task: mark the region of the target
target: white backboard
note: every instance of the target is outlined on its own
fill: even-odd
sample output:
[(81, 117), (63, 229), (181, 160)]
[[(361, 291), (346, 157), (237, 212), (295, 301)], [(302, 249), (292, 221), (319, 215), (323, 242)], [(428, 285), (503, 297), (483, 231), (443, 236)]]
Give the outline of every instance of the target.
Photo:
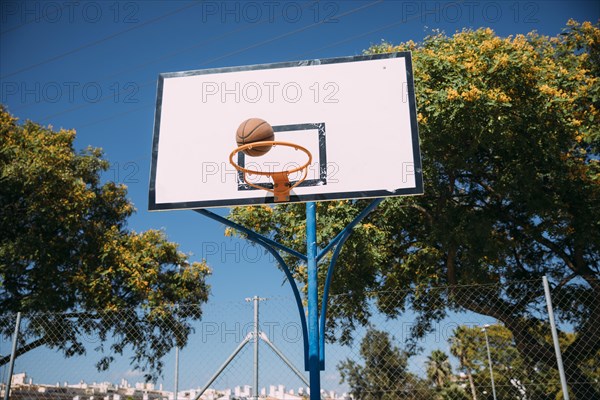
[[(248, 118), (262, 118), (273, 126), (276, 140), (296, 143), (307, 148), (313, 156), (306, 181), (291, 192), (290, 202), (380, 197), (419, 194), (423, 192), (422, 176), (411, 59), (408, 51), (381, 55), (361, 56), (168, 73), (159, 76), (154, 132), (149, 201), (150, 210), (184, 209), (273, 203), (273, 194), (248, 186), (229, 161), (229, 155), (236, 147), (235, 134), (239, 125)], [(302, 165), (307, 159), (304, 153), (278, 145), (262, 157), (236, 156), (235, 161), (247, 168), (263, 171), (276, 171)], [(273, 185), (269, 178), (253, 176), (253, 182), (267, 186)], [(300, 173), (290, 176), (291, 183), (298, 177)]]

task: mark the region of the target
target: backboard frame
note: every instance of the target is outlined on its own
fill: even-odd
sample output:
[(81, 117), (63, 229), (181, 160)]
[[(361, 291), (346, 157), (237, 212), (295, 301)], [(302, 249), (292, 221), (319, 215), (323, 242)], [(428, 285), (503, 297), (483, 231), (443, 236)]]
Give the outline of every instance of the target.
[[(321, 59), (230, 67), (216, 68), (160, 74), (158, 81), (156, 106), (152, 147), (152, 159), (149, 190), (149, 211), (184, 209), (192, 209), (267, 204), (274, 204), (273, 198), (268, 196), (240, 199), (222, 199), (206, 201), (156, 202), (156, 181), (157, 171), (164, 84), (166, 79), (186, 77), (199, 75), (231, 73), (242, 71), (248, 71), (333, 64), (395, 58), (404, 58), (406, 65), (406, 85), (408, 106), (410, 111), (410, 134), (411, 138), (414, 175), (414, 186), (395, 190), (391, 192), (386, 190), (348, 191), (298, 195), (291, 193), (289, 202), (303, 202), (348, 199), (358, 199), (396, 196), (417, 195), (423, 193), (423, 182), (418, 128), (411, 53), (406, 52)], [(300, 125), (323, 125), (323, 132), (318, 134), (325, 139), (325, 123), (318, 120), (310, 123)], [(327, 184), (327, 177), (321, 166), (319, 177), (323, 184)], [(324, 152), (319, 162), (327, 164), (327, 156)], [(285, 126), (277, 126), (277, 129), (286, 130)], [(240, 190), (245, 190), (242, 185), (237, 184)], [(294, 129), (299, 129), (297, 124)]]

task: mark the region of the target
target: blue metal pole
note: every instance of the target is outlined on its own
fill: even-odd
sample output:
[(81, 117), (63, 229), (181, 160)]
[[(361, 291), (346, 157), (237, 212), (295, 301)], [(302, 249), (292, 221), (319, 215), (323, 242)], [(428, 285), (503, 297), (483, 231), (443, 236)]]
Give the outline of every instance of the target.
[(307, 254), (308, 280), (308, 319), (309, 341), (309, 370), (310, 392), (310, 400), (320, 400), (320, 371), (319, 348), (319, 326), (318, 303), (318, 278), (317, 261), (316, 224), (316, 205), (313, 201), (306, 204), (306, 232)]
[(325, 370), (325, 333), (329, 291), (337, 259), (342, 247), (353, 231), (354, 227), (361, 221), (383, 201), (383, 197), (374, 200), (354, 218), (354, 220), (345, 227), (317, 256), (317, 263), (333, 248), (335, 249), (331, 258), (325, 281), (321, 303), (320, 326), (320, 345), (320, 369)]
[(350, 235), (351, 231), (346, 231), (346, 235), (340, 238), (339, 243), (336, 247), (331, 259), (326, 278), (321, 302), (320, 327), (319, 333), (320, 333), (320, 350), (319, 354), (320, 362), (320, 369), (325, 370), (325, 336), (326, 320), (328, 300), (329, 290), (333, 276), (334, 268), (336, 264), (338, 256), (345, 241)]
[(233, 228), (248, 235), (248, 239), (255, 241), (259, 239), (264, 243), (268, 245), (278, 249), (286, 252), (302, 260), (306, 261), (306, 257), (305, 255), (287, 247), (267, 237), (253, 231), (245, 227), (215, 213), (205, 209), (196, 209), (195, 211), (200, 214), (204, 215), (225, 225)]

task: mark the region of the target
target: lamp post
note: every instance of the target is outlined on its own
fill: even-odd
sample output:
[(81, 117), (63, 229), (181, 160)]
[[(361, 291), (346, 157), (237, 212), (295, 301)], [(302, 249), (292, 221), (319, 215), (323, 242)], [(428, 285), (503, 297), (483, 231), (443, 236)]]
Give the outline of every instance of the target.
[(488, 360), (489, 367), (490, 373), (493, 398), (495, 400), (497, 399), (496, 395), (494, 379), (490, 350), (489, 341), (487, 333), (487, 329), (490, 325), (489, 324), (485, 324), (482, 329), (484, 333), (486, 344)]

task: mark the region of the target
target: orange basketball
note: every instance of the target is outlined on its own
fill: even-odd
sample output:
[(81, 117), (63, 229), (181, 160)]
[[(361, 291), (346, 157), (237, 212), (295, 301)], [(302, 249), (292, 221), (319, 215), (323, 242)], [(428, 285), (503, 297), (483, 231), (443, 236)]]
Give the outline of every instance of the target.
[[(272, 126), (265, 121), (259, 118), (250, 118), (241, 123), (236, 132), (236, 141), (239, 146), (264, 141), (274, 141), (274, 132)], [(256, 157), (264, 155), (271, 149), (272, 145), (266, 145), (262, 146), (259, 146), (244, 150), (245, 154)]]

